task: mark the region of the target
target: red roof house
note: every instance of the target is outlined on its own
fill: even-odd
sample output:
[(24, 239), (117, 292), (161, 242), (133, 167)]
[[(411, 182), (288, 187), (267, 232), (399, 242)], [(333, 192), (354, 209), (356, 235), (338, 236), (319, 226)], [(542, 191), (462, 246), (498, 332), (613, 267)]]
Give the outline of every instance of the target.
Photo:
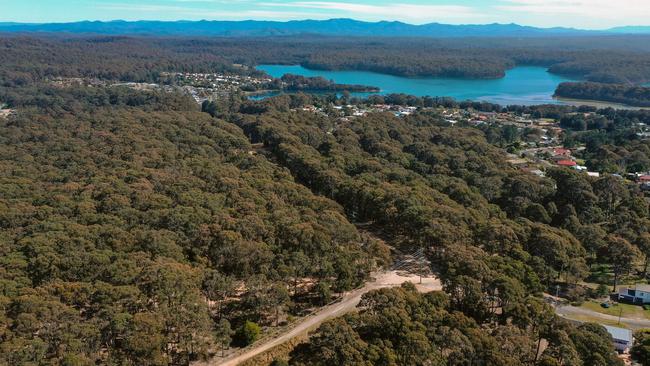
[(557, 162), (557, 165), (561, 166), (570, 167), (576, 166), (578, 164), (574, 161), (570, 160), (561, 160)]

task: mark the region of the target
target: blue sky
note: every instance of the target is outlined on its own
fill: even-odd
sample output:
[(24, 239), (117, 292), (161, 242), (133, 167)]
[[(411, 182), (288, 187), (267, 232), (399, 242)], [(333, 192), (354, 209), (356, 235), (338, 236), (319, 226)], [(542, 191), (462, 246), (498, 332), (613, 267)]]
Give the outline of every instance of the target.
[(418, 24), (433, 22), (456, 24), (514, 23), (544, 27), (559, 26), (599, 29), (624, 25), (650, 25), (650, 0), (448, 0), (291, 0), (285, 1), (273, 0), (92, 0), (0, 0), (0, 21), (29, 22), (62, 22), (82, 20), (112, 20), (116, 19), (133, 20), (242, 20), (246, 19), (275, 20), (349, 18), (371, 21), (396, 20)]

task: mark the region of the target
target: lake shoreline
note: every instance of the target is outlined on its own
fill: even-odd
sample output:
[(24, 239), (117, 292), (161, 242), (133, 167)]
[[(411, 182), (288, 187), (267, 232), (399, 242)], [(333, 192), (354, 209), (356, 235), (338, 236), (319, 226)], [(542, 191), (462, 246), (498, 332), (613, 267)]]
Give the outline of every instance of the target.
[(520, 66), (507, 70), (505, 77), (497, 79), (478, 79), (423, 77), (405, 77), (366, 71), (333, 71), (309, 69), (299, 65), (257, 65), (257, 69), (277, 78), (281, 77), (285, 74), (292, 74), (307, 77), (323, 77), (338, 84), (371, 85), (379, 88), (380, 92), (351, 93), (352, 96), (366, 98), (370, 95), (405, 94), (421, 97), (427, 96), (434, 97), (448, 97), (460, 101), (481, 101), (504, 105), (519, 105), (564, 104), (553, 97), (556, 87), (563, 82), (572, 80), (548, 72), (547, 68), (538, 66)]
[(595, 107), (600, 109), (609, 108), (628, 110), (650, 110), (650, 107), (645, 107), (633, 106), (620, 103), (611, 102), (588, 99), (582, 99), (554, 96), (554, 99), (563, 103), (563, 104), (575, 106), (588, 106)]

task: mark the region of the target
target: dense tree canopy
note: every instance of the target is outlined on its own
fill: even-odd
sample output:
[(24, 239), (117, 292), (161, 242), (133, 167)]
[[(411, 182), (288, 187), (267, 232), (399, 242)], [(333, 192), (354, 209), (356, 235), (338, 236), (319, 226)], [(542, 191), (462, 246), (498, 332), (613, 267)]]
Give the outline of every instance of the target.
[[(472, 319), (454, 310), (446, 296), (440, 293), (419, 294), (409, 285), (401, 288), (380, 290), (364, 295), (360, 305), (360, 313), (333, 320), (320, 327), (311, 338), (309, 343), (298, 347), (291, 354), (290, 365), (503, 365), (550, 364), (618, 366), (623, 364), (611, 347), (611, 338), (604, 328), (596, 324), (586, 324), (576, 328), (552, 316), (536, 319), (520, 319), (527, 327), (521, 328), (511, 324), (503, 324), (482, 328)], [(530, 307), (538, 306), (541, 312), (548, 313), (552, 311), (548, 306), (533, 299), (528, 299)], [(538, 347), (542, 338), (549, 342), (545, 350)]]
[[(21, 114), (15, 118), (0, 121), (1, 139), (0, 251), (2, 255), (0, 294), (3, 312), (2, 355), (10, 365), (78, 357), (93, 361), (108, 357), (103, 361), (159, 364), (178, 363), (206, 352), (212, 342), (210, 312), (204, 297), (217, 302), (226, 297), (229, 281), (248, 281), (251, 276), (264, 275), (259, 285), (246, 284), (250, 293), (243, 297), (269, 303), (267, 311), (259, 304), (242, 302), (240, 309), (267, 316), (289, 299), (269, 295), (274, 282), (306, 277), (330, 279), (339, 290), (351, 289), (365, 278), (370, 265), (357, 229), (347, 221), (340, 206), (327, 199), (314, 196), (308, 189), (295, 183), (289, 173), (259, 156), (237, 127), (199, 112), (197, 105), (161, 95), (162, 100), (121, 89), (102, 91), (84, 89), (52, 92), (52, 103), (29, 105), (29, 92), (20, 100)], [(145, 98), (137, 105), (123, 101)], [(25, 348), (25, 354), (10, 351)]]
[(570, 98), (581, 99), (605, 101), (624, 104), (632, 106), (646, 107), (650, 107), (650, 88), (646, 87), (615, 84), (607, 84), (586, 82), (580, 83), (561, 83), (557, 88), (555, 94), (557, 96)]
[[(362, 300), (360, 313), (325, 324), (291, 359), (295, 364), (514, 365), (539, 361), (544, 364), (618, 365), (602, 329), (591, 325), (579, 327), (559, 321), (538, 296), (561, 278), (575, 286), (592, 262), (610, 263), (619, 276), (632, 269), (625, 264), (640, 250), (647, 254), (648, 204), (637, 186), (607, 174), (598, 179), (564, 168), (548, 169), (546, 179), (514, 169), (506, 162), (503, 150), (488, 140), (489, 130), (451, 126), (434, 112), (417, 112), (401, 119), (388, 112), (344, 119), (329, 110), (343, 102), (335, 96), (286, 95), (255, 102), (233, 95), (198, 106), (189, 96), (170, 91), (145, 91), (116, 86), (53, 86), (50, 78), (60, 76), (153, 82), (161, 72), (230, 70), (244, 74), (255, 71), (230, 64), (272, 57), (295, 57), (295, 40), (280, 41), (279, 49), (260, 55), (250, 47), (260, 40), (143, 40), (121, 37), (60, 39), (15, 37), (0, 40), (0, 101), (17, 110), (0, 124), (0, 364), (79, 364), (149, 365), (185, 364), (233, 344), (252, 343), (265, 328), (282, 323), (284, 315), (328, 302), (333, 293), (351, 290), (364, 282), (373, 268), (390, 262), (390, 249), (368, 231), (391, 243), (399, 251), (422, 250), (442, 280), (445, 293), (418, 294), (411, 287), (373, 292)], [(417, 106), (440, 104), (488, 110), (502, 110), (486, 103), (458, 103), (445, 99), (394, 95), (370, 99)], [(599, 110), (585, 126), (617, 126), (647, 121), (648, 115)], [(573, 124), (573, 108), (549, 107), (508, 107), (513, 111), (534, 113)], [(633, 140), (613, 137), (602, 127), (613, 150)], [(323, 106), (324, 113), (311, 112), (307, 105)], [(586, 143), (589, 155), (601, 143)], [(370, 44), (365, 47), (376, 52), (384, 43)], [(538, 352), (542, 338), (549, 342), (544, 352)]]
[(211, 72), (222, 71), (255, 73), (255, 70), (236, 67), (232, 63), (252, 66), (263, 63), (298, 64), (317, 69), (374, 71), (404, 76), (436, 76), (482, 78), (502, 78), (507, 70), (517, 65), (548, 66), (551, 72), (577, 77), (596, 82), (613, 83), (637, 83), (650, 81), (650, 48), (647, 36), (626, 36), (535, 38), (512, 39), (508, 38), (430, 38), (374, 38), (303, 36), (268, 38), (149, 38), (118, 36), (72, 37), (66, 38), (60, 35), (36, 38), (22, 35), (5, 35), (0, 40), (0, 62), (5, 66), (0, 74), (0, 85), (22, 85), (33, 82), (43, 77), (61, 76), (76, 77), (83, 76), (130, 81), (156, 81), (162, 72)]

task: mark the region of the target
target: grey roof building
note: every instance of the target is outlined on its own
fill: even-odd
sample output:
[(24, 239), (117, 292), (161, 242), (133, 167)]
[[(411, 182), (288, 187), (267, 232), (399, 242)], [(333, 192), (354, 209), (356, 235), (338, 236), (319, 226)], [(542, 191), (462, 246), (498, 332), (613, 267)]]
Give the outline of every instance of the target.
[(629, 329), (603, 325), (610, 335), (612, 336), (614, 345), (617, 351), (621, 352), (625, 352), (629, 350), (633, 344), (633, 335), (631, 330)]

